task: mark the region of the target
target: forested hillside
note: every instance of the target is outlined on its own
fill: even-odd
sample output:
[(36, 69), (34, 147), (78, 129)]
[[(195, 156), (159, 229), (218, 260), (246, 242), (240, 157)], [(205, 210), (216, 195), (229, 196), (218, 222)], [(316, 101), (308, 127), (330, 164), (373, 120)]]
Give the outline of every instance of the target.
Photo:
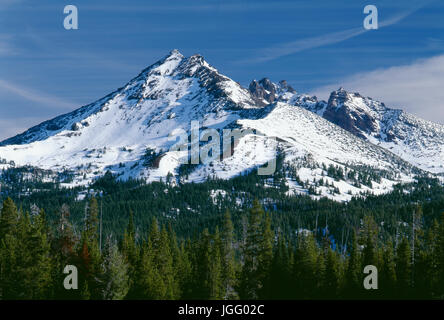
[[(357, 225), (350, 225), (349, 239), (340, 241), (332, 235), (329, 221), (326, 226), (321, 220), (330, 216), (321, 205), (316, 219), (318, 227), (310, 230), (305, 222), (299, 219), (300, 229), (294, 230), (280, 228), (286, 215), (270, 210), (265, 211), (256, 199), (249, 209), (238, 211), (239, 218), (233, 223), (229, 210), (225, 210), (223, 217), (193, 225), (194, 236), (177, 236), (172, 218), (161, 223), (153, 217), (149, 223), (135, 219), (130, 209), (119, 208), (121, 215), (128, 217), (123, 234), (111, 232), (101, 237), (100, 206), (95, 197), (90, 197), (84, 210), (84, 220), (79, 229), (72, 227), (69, 205), (63, 205), (57, 213), (57, 218), (51, 226), (43, 209), (28, 212), (18, 209), (11, 198), (4, 200), (0, 218), (0, 294), (2, 299), (311, 299), (438, 298), (444, 298), (444, 214), (432, 216), (436, 209), (432, 202), (414, 205), (409, 226), (407, 221), (389, 229), (381, 221), (381, 207), (384, 202), (387, 208), (396, 208), (406, 201), (394, 201), (407, 193), (401, 192), (386, 199), (370, 199), (349, 205), (364, 214)], [(365, 290), (363, 286), (363, 268), (367, 265), (377, 266), (379, 273), (379, 290)], [(79, 290), (66, 290), (63, 286), (63, 270), (66, 265), (75, 265), (79, 271)], [(408, 197), (420, 197), (428, 192), (422, 190), (412, 192)], [(370, 209), (364, 210), (365, 205), (375, 208), (375, 216)], [(146, 228), (147, 232), (137, 231)]]

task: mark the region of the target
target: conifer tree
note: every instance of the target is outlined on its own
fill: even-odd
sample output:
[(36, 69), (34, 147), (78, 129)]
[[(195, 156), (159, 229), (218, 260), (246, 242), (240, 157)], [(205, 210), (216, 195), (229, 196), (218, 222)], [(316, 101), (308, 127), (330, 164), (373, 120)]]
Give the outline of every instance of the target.
[(137, 276), (136, 278), (137, 280), (134, 284), (134, 292), (131, 298), (136, 299), (146, 299), (150, 300), (163, 299), (166, 290), (165, 285), (161, 276), (158, 270), (154, 261), (154, 257), (153, 248), (149, 239), (148, 242), (142, 245), (142, 249), (140, 255), (140, 259), (136, 271)]
[(155, 261), (160, 274), (162, 276), (165, 287), (165, 295), (161, 299), (175, 299), (179, 295), (179, 291), (178, 284), (175, 280), (175, 275), (173, 265), (173, 258), (170, 246), (170, 242), (168, 234), (164, 226), (161, 231), (160, 240), (159, 246), (156, 251), (156, 257)]
[(2, 209), (0, 213), (0, 240), (4, 239), (7, 234), (11, 234), (15, 231), (19, 218), (17, 208), (14, 203), (12, 199), (8, 197), (3, 203)]
[(221, 241), (219, 231), (217, 227), (215, 233), (213, 237), (213, 242), (211, 246), (210, 259), (209, 282), (209, 299), (216, 300), (221, 300), (224, 296), (224, 292), (222, 266)]
[(380, 279), (379, 283), (380, 285), (380, 289), (384, 298), (394, 298), (396, 293), (396, 267), (394, 253), (393, 245), (390, 240), (384, 247), (383, 256), (382, 261), (383, 259), (382, 268), (380, 272), (379, 271)]
[(139, 263), (139, 248), (137, 245), (135, 238), (135, 229), (134, 225), (133, 214), (130, 209), (129, 223), (124, 233), (121, 245), (121, 250), (126, 262), (128, 266), (129, 290), (128, 297), (134, 297), (135, 284), (137, 280), (137, 267)]
[(271, 278), (270, 280), (272, 262), (273, 258), (273, 253), (274, 235), (271, 229), (271, 218), (269, 214), (266, 214), (263, 222), (261, 240), (261, 244), (259, 253), (259, 257), (258, 276), (261, 283), (261, 289), (259, 292), (259, 298), (265, 299), (270, 296), (271, 284)]
[(123, 255), (119, 251), (117, 245), (108, 236), (104, 252), (103, 269), (101, 292), (103, 300), (120, 300), (124, 299), (128, 292), (129, 288), (128, 266)]
[(23, 223), (24, 218), (19, 213), (12, 199), (8, 198), (3, 203), (0, 219), (0, 293), (2, 299), (21, 299), (25, 298), (24, 293), (24, 288), (23, 283), (20, 282), (23, 276), (20, 272), (25, 262), (23, 258), (26, 256), (26, 252), (23, 247), (26, 233), (26, 224)]
[(428, 275), (425, 286), (428, 286), (428, 292), (434, 297), (438, 297), (444, 291), (440, 285), (440, 276), (442, 264), (441, 259), (440, 249), (441, 245), (440, 240), (440, 225), (435, 218), (427, 235), (427, 243), (428, 251), (427, 249), (428, 261)]
[(50, 251), (50, 244), (48, 238), (48, 230), (44, 211), (42, 208), (39, 214), (32, 216), (32, 223), (30, 227), (27, 241), (26, 241), (31, 260), (29, 262), (28, 271), (29, 273), (27, 277), (28, 281), (26, 285), (29, 299), (46, 299), (50, 298), (52, 293), (51, 291), (53, 268), (53, 262)]
[(88, 289), (92, 300), (93, 299), (100, 299), (101, 295), (101, 289), (100, 276), (103, 272), (102, 267), (102, 259), (99, 246), (98, 231), (98, 204), (96, 198), (92, 197), (87, 208), (87, 214), (85, 220), (85, 227), (82, 233), (80, 251), (80, 256), (82, 264), (82, 268), (85, 277), (88, 282)]
[(345, 296), (348, 298), (357, 298), (361, 288), (362, 288), (362, 268), (361, 257), (358, 245), (356, 232), (357, 231), (353, 230), (351, 244), (350, 248), (347, 269), (345, 275)]
[(183, 266), (182, 261), (182, 257), (175, 231), (174, 232), (173, 228), (170, 222), (168, 228), (168, 237), (170, 249), (172, 260), (174, 284), (174, 296), (177, 298), (181, 297), (182, 293), (181, 291), (182, 289), (181, 285), (183, 281), (181, 279), (188, 276), (185, 274), (180, 273), (186, 271), (181, 269)]
[(18, 220), (18, 212), (16, 207), (11, 198), (7, 198), (3, 203), (2, 209), (0, 213), (0, 297), (3, 299), (13, 299), (15, 294), (14, 285), (14, 274), (19, 245), (16, 235)]
[(74, 247), (76, 243), (76, 238), (74, 232), (73, 227), (70, 221), (70, 212), (69, 207), (64, 203), (61, 208), (60, 216), (57, 227), (56, 231), (55, 240), (54, 246), (56, 251), (58, 251), (63, 258), (64, 262), (68, 262), (74, 253)]
[(294, 257), (293, 270), (294, 288), (296, 288), (294, 298), (305, 299), (313, 298), (318, 287), (319, 283), (323, 276), (323, 267), (324, 269), (322, 255), (318, 254), (318, 247), (312, 233), (305, 235), (302, 234), (298, 235), (298, 243)]
[(441, 298), (444, 298), (444, 211), (441, 215), (437, 240), (438, 240), (436, 251), (438, 276), (437, 283), (438, 281), (437, 288), (437, 296)]
[(98, 218), (99, 214), (98, 203), (96, 197), (92, 197), (89, 202), (89, 204), (86, 209), (85, 225), (84, 232), (87, 242), (89, 245), (98, 240), (98, 226), (99, 220)]
[(91, 273), (91, 258), (86, 237), (83, 236), (81, 239), (81, 242), (78, 253), (78, 260), (75, 264), (78, 268), (78, 275), (79, 279), (78, 280), (81, 285), (81, 295), (82, 299), (88, 299), (92, 296), (89, 287), (89, 282), (93, 280), (93, 276)]
[(238, 296), (235, 290), (236, 282), (236, 264), (234, 252), (234, 231), (233, 224), (231, 220), (231, 216), (229, 211), (227, 210), (224, 216), (224, 223), (221, 236), (221, 244), (222, 266), (222, 283), (224, 288), (223, 299), (236, 299)]
[(323, 290), (325, 286), (324, 286), (326, 275), (326, 267), (325, 254), (322, 253), (326, 251), (322, 251), (318, 250), (317, 255), (317, 260), (316, 265), (314, 269), (315, 275), (314, 280), (315, 278), (315, 283), (313, 287), (311, 289), (311, 295), (312, 299), (315, 298), (313, 299), (325, 298), (325, 290)]
[(409, 242), (407, 238), (403, 236), (403, 238), (397, 249), (396, 256), (396, 270), (397, 286), (400, 297), (407, 297), (410, 292), (411, 282), (411, 252)]
[(272, 265), (270, 273), (270, 288), (267, 299), (291, 299), (291, 294), (293, 289), (291, 285), (291, 281), (292, 263), (289, 251), (292, 250), (288, 248), (285, 237), (280, 233), (278, 239), (277, 247), (274, 253)]
[(179, 256), (175, 265), (176, 275), (176, 280), (180, 289), (180, 298), (185, 299), (189, 298), (191, 294), (192, 278), (192, 266), (189, 255), (189, 251), (185, 247), (184, 242), (181, 242), (179, 250)]
[(259, 292), (263, 286), (261, 277), (260, 279), (259, 269), (261, 250), (263, 246), (262, 235), (262, 223), (264, 212), (258, 200), (254, 200), (253, 206), (250, 210), (247, 234), (243, 249), (243, 265), (239, 291), (241, 299), (257, 299), (259, 296)]
[(52, 277), (54, 282), (53, 289), (53, 294), (56, 299), (75, 299), (79, 298), (78, 290), (66, 290), (63, 285), (63, 280), (65, 276), (62, 272), (67, 265), (75, 265), (78, 261), (77, 252), (74, 250), (78, 240), (74, 233), (73, 227), (69, 219), (70, 217), (70, 211), (68, 205), (63, 204), (60, 213), (55, 232), (52, 238), (51, 249), (51, 254), (53, 262), (53, 272)]
[(337, 299), (340, 287), (341, 278), (341, 274), (339, 259), (337, 253), (332, 250), (330, 246), (324, 251), (325, 257), (325, 270), (323, 282), (323, 289), (324, 297), (331, 299)]
[(363, 253), (363, 267), (370, 265), (378, 266), (377, 243), (377, 237), (378, 231), (377, 226), (372, 216), (366, 216), (364, 219), (364, 227), (362, 231), (362, 242), (364, 246)]

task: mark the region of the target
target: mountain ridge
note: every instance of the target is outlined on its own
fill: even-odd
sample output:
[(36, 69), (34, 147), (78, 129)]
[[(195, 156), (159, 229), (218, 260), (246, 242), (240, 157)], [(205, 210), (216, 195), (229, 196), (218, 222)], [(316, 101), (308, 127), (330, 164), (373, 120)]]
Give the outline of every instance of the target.
[[(228, 179), (268, 163), (280, 154), (284, 160), (286, 182), (290, 192), (307, 193), (310, 187), (316, 195), (346, 200), (363, 192), (387, 192), (396, 183), (412, 180), (421, 170), (386, 148), (379, 147), (371, 133), (375, 129), (363, 131), (364, 126), (360, 121), (351, 127), (361, 131), (354, 132), (335, 119), (326, 119), (326, 114), (341, 105), (350, 106), (348, 93), (341, 89), (329, 102), (318, 101), (316, 97), (300, 94), (284, 81), (275, 84), (265, 78), (251, 83), (248, 89), (219, 72), (200, 55), (185, 57), (178, 50), (172, 50), (168, 55), (146, 68), (122, 87), (93, 103), (35, 126), (21, 134), (0, 142), (0, 156), (7, 160), (13, 160), (19, 165), (29, 165), (57, 171), (70, 170), (76, 174), (74, 185), (88, 183), (109, 170), (121, 179), (137, 178), (152, 181), (164, 179), (169, 175), (174, 176), (177, 183), (202, 181), (212, 177)], [(202, 130), (207, 128), (218, 130), (226, 129), (255, 130), (239, 138), (229, 157), (199, 164), (185, 176), (181, 176), (180, 169), (188, 155), (186, 151), (175, 151), (171, 149), (179, 132), (190, 132), (191, 121), (199, 121)], [(335, 170), (343, 173), (334, 178), (328, 176)], [(357, 141), (354, 136), (365, 132)], [(325, 186), (322, 181), (328, 180), (329, 185)], [(201, 141), (200, 146), (210, 144)]]

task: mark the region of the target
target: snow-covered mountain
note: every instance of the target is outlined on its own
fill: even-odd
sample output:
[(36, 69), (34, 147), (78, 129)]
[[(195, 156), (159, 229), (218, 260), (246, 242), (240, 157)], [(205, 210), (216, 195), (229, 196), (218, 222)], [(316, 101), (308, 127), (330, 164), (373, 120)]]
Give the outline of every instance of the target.
[[(379, 142), (378, 137), (371, 134), (375, 129), (360, 136), (366, 139), (357, 138), (350, 129), (326, 117), (326, 110), (336, 102), (318, 102), (316, 98), (299, 94), (284, 81), (274, 84), (266, 79), (255, 81), (247, 89), (220, 73), (198, 54), (187, 58), (174, 49), (170, 54), (144, 70), (127, 84), (109, 95), (91, 104), (38, 125), (21, 134), (0, 143), (0, 158), (13, 162), (17, 165), (28, 165), (56, 171), (71, 171), (76, 175), (72, 184), (85, 184), (109, 170), (123, 179), (140, 178), (152, 181), (174, 177), (171, 181), (180, 182), (201, 181), (209, 177), (229, 178), (244, 173), (273, 160), (278, 156), (283, 158), (282, 170), (290, 193), (310, 193), (313, 197), (327, 196), (335, 199), (348, 200), (353, 195), (369, 192), (380, 193), (389, 191), (394, 183), (412, 180), (419, 170), (391, 152), (372, 143)], [(234, 150), (216, 160), (187, 167), (186, 174), (182, 174), (183, 162), (189, 157), (187, 149), (173, 150), (172, 146), (177, 144), (177, 134), (186, 132), (187, 145), (192, 121), (199, 121), (201, 129), (210, 128), (218, 130), (222, 136), (221, 129), (254, 129), (243, 135), (234, 144)]]
[(389, 108), (383, 103), (356, 93), (348, 92), (342, 88), (332, 92), (328, 101), (318, 100), (317, 97), (304, 94), (299, 94), (284, 81), (276, 84), (265, 78), (259, 81), (253, 81), (248, 88), (257, 101), (265, 104), (280, 101), (301, 107), (313, 112), (359, 137), (365, 139), (390, 151), (412, 164), (426, 171), (433, 173), (444, 173), (444, 125), (421, 119), (402, 110)]
[[(144, 70), (127, 84), (109, 95), (91, 104), (38, 125), (19, 135), (1, 142), (0, 153), (1, 157), (21, 165), (27, 164), (55, 170), (72, 169), (85, 175), (86, 178), (92, 178), (107, 169), (114, 170), (113, 165), (121, 166), (124, 175), (137, 177), (143, 174), (145, 170), (139, 160), (145, 155), (147, 148), (155, 150), (158, 154), (168, 149), (173, 143), (169, 138), (170, 133), (181, 129), (188, 130), (192, 120), (199, 120), (202, 126), (218, 128), (224, 127), (249, 113), (256, 106), (248, 91), (235, 82), (219, 73), (198, 55), (185, 58), (175, 49), (167, 56)], [(169, 171), (170, 166), (163, 161), (154, 175), (163, 176)]]
[(359, 137), (365, 139), (390, 151), (412, 164), (426, 171), (434, 173), (444, 173), (444, 125), (439, 124), (424, 120), (401, 110), (388, 108), (384, 103), (362, 96), (358, 93), (350, 93), (341, 88), (339, 90), (332, 92), (328, 102), (322, 101), (317, 101), (316, 97), (294, 95), (291, 99), (291, 103), (306, 108)]
[(284, 80), (280, 81), (278, 84), (272, 83), (268, 78), (264, 78), (258, 81), (253, 79), (249, 86), (249, 90), (252, 95), (254, 99), (258, 104), (265, 105), (272, 103), (276, 101), (286, 101), (295, 95), (296, 95), (296, 91)]

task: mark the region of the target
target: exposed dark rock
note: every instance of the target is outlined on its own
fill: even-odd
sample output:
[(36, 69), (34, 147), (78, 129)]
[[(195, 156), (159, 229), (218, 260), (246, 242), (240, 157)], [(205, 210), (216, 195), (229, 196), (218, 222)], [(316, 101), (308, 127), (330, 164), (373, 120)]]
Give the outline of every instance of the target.
[(362, 138), (365, 138), (363, 133), (368, 133), (375, 132), (377, 129), (376, 121), (364, 110), (358, 110), (350, 108), (347, 104), (347, 101), (351, 100), (352, 96), (342, 88), (331, 93), (327, 106), (323, 114), (324, 118), (332, 122), (346, 130)]

